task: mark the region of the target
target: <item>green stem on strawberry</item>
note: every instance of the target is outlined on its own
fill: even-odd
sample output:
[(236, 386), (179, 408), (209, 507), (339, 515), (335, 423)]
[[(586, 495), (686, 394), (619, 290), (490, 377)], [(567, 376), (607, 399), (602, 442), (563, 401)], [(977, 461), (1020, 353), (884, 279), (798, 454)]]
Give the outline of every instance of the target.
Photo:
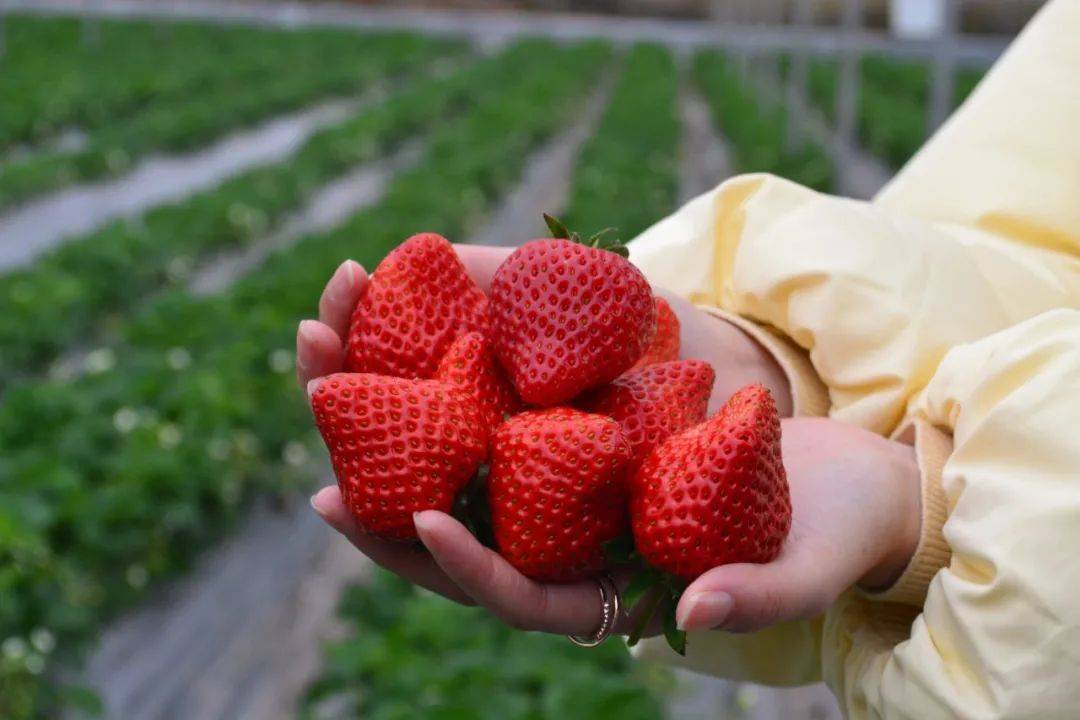
[(678, 629), (675, 617), (675, 611), (686, 585), (685, 581), (673, 575), (662, 572), (648, 565), (634, 547), (632, 536), (623, 536), (608, 542), (604, 547), (610, 563), (616, 567), (633, 573), (631, 580), (621, 592), (622, 603), (629, 615), (636, 618), (626, 643), (631, 647), (636, 644), (659, 613), (663, 633), (670, 647), (678, 654), (686, 655), (686, 633)]
[(625, 258), (629, 257), (629, 248), (618, 238), (613, 236), (616, 231), (615, 227), (607, 227), (595, 233), (584, 241), (579, 233), (570, 231), (562, 221), (547, 213), (543, 213), (544, 220), (554, 238), (563, 239), (585, 246), (612, 252)]
[(456, 500), (451, 514), (464, 525), (477, 540), (487, 547), (494, 548), (495, 544), (487, 495), (487, 479), (489, 472), (489, 466), (485, 464), (480, 466), (476, 473), (461, 492)]
[[(627, 639), (628, 646), (632, 647), (638, 643), (658, 610), (665, 599), (666, 594), (661, 586), (655, 584), (646, 595), (646, 599), (642, 601), (646, 603), (642, 611), (638, 616)], [(638, 604), (635, 604), (630, 608), (631, 612), (637, 610)]]

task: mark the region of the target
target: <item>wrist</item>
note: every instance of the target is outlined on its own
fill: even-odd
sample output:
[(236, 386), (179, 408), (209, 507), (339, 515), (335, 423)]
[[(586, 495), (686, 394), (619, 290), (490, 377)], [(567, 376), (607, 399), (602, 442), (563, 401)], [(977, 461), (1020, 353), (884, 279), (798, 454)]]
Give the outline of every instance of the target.
[(919, 467), (914, 447), (891, 441), (884, 441), (881, 445), (880, 459), (875, 464), (880, 470), (879, 480), (888, 490), (888, 495), (895, 510), (891, 515), (892, 522), (883, 527), (880, 535), (882, 544), (876, 561), (859, 580), (859, 586), (868, 592), (878, 592), (888, 588), (898, 581), (910, 564), (919, 544), (922, 524), (920, 492), (921, 484)]
[(715, 388), (726, 398), (747, 384), (759, 383), (765, 386), (772, 394), (781, 417), (790, 417), (793, 411), (792, 392), (788, 377), (772, 353), (754, 337), (728, 320), (714, 315), (723, 346), (728, 349), (726, 372), (717, 376)]

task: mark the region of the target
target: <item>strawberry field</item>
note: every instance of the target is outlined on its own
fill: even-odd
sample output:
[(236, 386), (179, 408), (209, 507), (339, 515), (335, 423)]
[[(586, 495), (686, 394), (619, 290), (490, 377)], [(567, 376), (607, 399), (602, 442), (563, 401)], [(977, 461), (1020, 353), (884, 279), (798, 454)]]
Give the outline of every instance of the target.
[[(458, 40), (410, 33), (331, 29), (275, 29), (179, 22), (107, 21), (6, 16), (0, 63), (0, 219), (107, 177), (122, 183), (154, 156), (185, 157), (225, 138), (257, 133), (261, 123), (328, 102), (343, 101), (343, 112), (308, 133), (277, 162), (258, 162), (172, 202), (147, 204), (109, 218), (88, 232), (52, 238), (29, 263), (0, 264), (0, 718), (122, 717), (84, 671), (110, 628), (168, 596), (168, 589), (245, 529), (253, 505), (293, 507), (331, 479), (296, 375), (295, 337), (298, 320), (316, 315), (319, 292), (342, 259), (352, 258), (370, 270), (405, 237), (426, 228), (465, 243), (491, 226), (522, 228), (499, 242), (516, 246), (535, 234), (540, 211), (552, 211), (586, 234), (611, 226), (626, 241), (707, 187), (680, 186), (680, 166), (699, 159), (681, 150), (687, 135), (680, 109), (691, 90), (707, 103), (711, 135), (730, 155), (729, 172), (772, 172), (826, 192), (836, 187), (834, 160), (815, 140), (784, 141), (793, 118), (717, 49), (680, 54), (662, 45), (519, 39), (493, 50)], [(297, 718), (654, 718), (663, 717), (674, 681), (670, 674), (634, 665), (620, 641), (584, 653), (561, 638), (513, 632), (477, 609), (458, 607), (375, 569), (348, 587), (322, 624), (338, 629), (307, 638), (320, 660), (287, 711)], [(867, 149), (896, 165), (909, 155), (924, 133), (918, 103), (928, 80), (916, 69), (867, 60), (859, 127)], [(565, 189), (557, 206), (520, 209), (513, 192), (562, 147), (572, 149), (570, 163), (533, 182)], [(811, 68), (811, 95), (825, 109), (832, 107), (835, 70), (821, 63)], [(331, 222), (308, 226), (297, 218), (332, 201), (339, 204)], [(198, 278), (235, 265), (208, 291)], [(18, 245), (23, 238), (0, 232), (0, 245)], [(222, 607), (239, 618), (246, 608)]]

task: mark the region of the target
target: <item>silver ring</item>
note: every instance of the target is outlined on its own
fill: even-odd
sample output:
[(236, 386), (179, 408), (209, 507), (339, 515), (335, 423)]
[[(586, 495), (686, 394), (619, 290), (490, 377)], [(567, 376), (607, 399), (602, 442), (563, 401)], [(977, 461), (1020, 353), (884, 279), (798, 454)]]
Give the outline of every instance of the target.
[(620, 611), (620, 598), (617, 586), (609, 575), (603, 575), (598, 580), (598, 585), (601, 601), (602, 612), (600, 625), (595, 634), (587, 638), (574, 635), (568, 635), (569, 640), (579, 647), (591, 648), (599, 645), (613, 633)]

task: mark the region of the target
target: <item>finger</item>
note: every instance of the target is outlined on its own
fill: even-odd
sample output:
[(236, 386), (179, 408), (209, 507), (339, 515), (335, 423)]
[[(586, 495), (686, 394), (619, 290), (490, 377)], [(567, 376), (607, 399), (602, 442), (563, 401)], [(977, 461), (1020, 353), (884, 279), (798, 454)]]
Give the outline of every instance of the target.
[(368, 281), (368, 275), (362, 266), (352, 260), (346, 260), (337, 269), (325, 287), (319, 301), (319, 319), (333, 330), (342, 339), (347, 336), (352, 313)]
[(302, 388), (306, 388), (311, 380), (341, 371), (343, 366), (343, 347), (340, 337), (329, 326), (314, 320), (303, 320), (299, 325), (297, 333), (297, 341), (296, 362), (298, 379)]
[(525, 577), (498, 554), (480, 544), (463, 525), (447, 514), (433, 510), (416, 514), (415, 522), (419, 536), (439, 566), (470, 596), (510, 626), (520, 629), (565, 634), (590, 634), (596, 631), (601, 621), (601, 600), (597, 584), (591, 581), (564, 585), (542, 584)]
[(733, 564), (714, 568), (697, 579), (686, 589), (677, 608), (676, 619), (681, 628), (687, 630), (720, 629), (735, 632), (751, 632), (785, 621), (807, 619), (817, 616), (827, 608), (829, 594), (813, 564), (793, 553), (766, 564)]
[(415, 545), (381, 540), (366, 533), (361, 529), (342, 501), (339, 489), (335, 485), (323, 488), (311, 498), (311, 503), (316, 512), (332, 527), (347, 538), (358, 550), (380, 566), (418, 585), (463, 605), (475, 605), (475, 601), (460, 589), (438, 566), (427, 552)]
[(470, 276), (485, 292), (489, 292), (492, 277), (499, 266), (515, 248), (511, 247), (498, 247), (462, 244), (455, 244), (455, 250), (465, 266)]

